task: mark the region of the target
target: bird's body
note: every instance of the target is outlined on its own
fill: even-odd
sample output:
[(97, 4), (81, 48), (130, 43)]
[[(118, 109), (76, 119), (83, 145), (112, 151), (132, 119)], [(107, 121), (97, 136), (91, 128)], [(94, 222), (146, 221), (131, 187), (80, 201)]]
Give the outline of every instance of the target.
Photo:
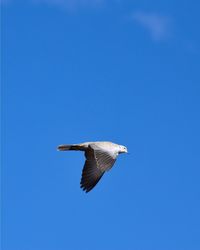
[(116, 144), (111, 142), (97, 141), (99, 142), (88, 142), (77, 144), (66, 145), (62, 145), (58, 146), (58, 150), (60, 151), (75, 150), (85, 151), (85, 154), (86, 160), (83, 168), (81, 182), (81, 188), (87, 192), (89, 192), (98, 182), (106, 171), (110, 170), (114, 164), (119, 153), (127, 153), (127, 148), (121, 145)]

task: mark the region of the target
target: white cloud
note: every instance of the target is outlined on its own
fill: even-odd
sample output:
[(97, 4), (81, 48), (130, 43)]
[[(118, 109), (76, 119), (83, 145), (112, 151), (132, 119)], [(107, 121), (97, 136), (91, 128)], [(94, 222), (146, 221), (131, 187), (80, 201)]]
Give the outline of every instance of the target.
[(170, 22), (169, 18), (166, 17), (155, 13), (149, 13), (141, 11), (137, 11), (132, 14), (132, 19), (142, 26), (147, 29), (151, 36), (153, 40), (158, 41), (164, 40), (168, 38), (170, 34)]

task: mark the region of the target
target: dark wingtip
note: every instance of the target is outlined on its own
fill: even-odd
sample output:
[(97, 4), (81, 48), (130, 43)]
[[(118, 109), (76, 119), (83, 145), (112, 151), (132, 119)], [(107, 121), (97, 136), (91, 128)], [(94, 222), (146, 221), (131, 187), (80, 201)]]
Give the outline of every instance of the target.
[(95, 186), (90, 186), (88, 187), (86, 186), (82, 183), (80, 183), (80, 188), (86, 193), (90, 192), (94, 187)]
[(85, 193), (88, 193), (90, 190), (86, 188), (86, 187), (81, 184), (80, 187)]

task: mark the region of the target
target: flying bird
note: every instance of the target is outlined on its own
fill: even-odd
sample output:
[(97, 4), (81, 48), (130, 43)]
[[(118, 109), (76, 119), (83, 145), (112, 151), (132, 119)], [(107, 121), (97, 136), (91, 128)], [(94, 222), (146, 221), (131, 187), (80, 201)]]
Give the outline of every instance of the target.
[(85, 143), (66, 145), (59, 145), (57, 149), (60, 151), (76, 150), (85, 152), (85, 156), (86, 160), (82, 171), (82, 175), (81, 179), (80, 186), (86, 193), (93, 189), (95, 186), (99, 181), (105, 172), (111, 169), (115, 162), (118, 155), (118, 154), (123, 153), (127, 153), (127, 149), (125, 146), (116, 144), (111, 142), (85, 142)]

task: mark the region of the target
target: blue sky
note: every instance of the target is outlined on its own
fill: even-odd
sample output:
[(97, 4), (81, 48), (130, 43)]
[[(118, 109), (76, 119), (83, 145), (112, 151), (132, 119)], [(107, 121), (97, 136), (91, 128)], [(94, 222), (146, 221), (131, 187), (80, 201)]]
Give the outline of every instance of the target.
[[(199, 68), (200, 62), (199, 1), (180, 0), (158, 1), (115, 1), (99, 0), (95, 1), (33, 0), (28, 1), (1, 0), (2, 14), (2, 119), (2, 162), (2, 250), (180, 250), (200, 250), (200, 184), (199, 180), (200, 170), (200, 79)], [(56, 152), (57, 145), (65, 143), (75, 143), (93, 140), (107, 140), (122, 144), (128, 147), (130, 155), (120, 155), (113, 169), (104, 176), (99, 184), (87, 195), (80, 189), (79, 184), (84, 158), (82, 152)]]

